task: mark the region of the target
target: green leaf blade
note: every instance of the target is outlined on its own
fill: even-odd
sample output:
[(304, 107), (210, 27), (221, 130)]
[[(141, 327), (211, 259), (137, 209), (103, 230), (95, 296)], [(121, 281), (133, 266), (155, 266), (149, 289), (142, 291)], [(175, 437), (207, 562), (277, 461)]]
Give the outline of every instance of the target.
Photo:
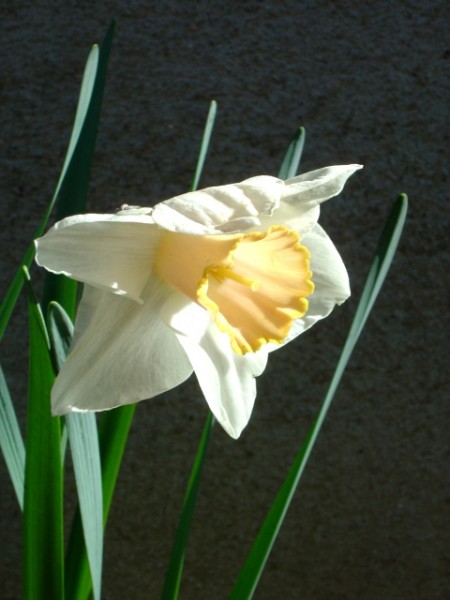
[(405, 224), (408, 207), (408, 199), (406, 194), (401, 194), (397, 199), (394, 204), (386, 222), (379, 240), (373, 265), (369, 274), (368, 278), (372, 283), (366, 285), (355, 317), (358, 327), (353, 334), (359, 337), (371, 311), (383, 284), (395, 254)]
[[(56, 219), (60, 220), (71, 215), (85, 212), (88, 192), (105, 85), (108, 60), (115, 26), (113, 21), (107, 32), (100, 49), (94, 46), (88, 59), (87, 67), (80, 94), (79, 107), (75, 120), (75, 133), (69, 145), (70, 161), (65, 163), (62, 176), (55, 193), (57, 200), (57, 210)], [(65, 310), (71, 319), (75, 319), (77, 292), (77, 282), (62, 275), (55, 275), (48, 272), (45, 281), (42, 305), (46, 307), (51, 301), (56, 300)]]
[[(93, 88), (92, 82), (97, 70), (98, 56), (98, 47), (94, 46), (88, 58), (84, 71), (76, 115), (69, 143), (62, 170), (54, 193), (47, 209), (38, 227), (34, 237), (36, 238), (42, 235), (46, 227), (51, 213), (58, 198), (60, 190), (73, 159), (74, 150), (76, 147), (80, 136), (83, 124), (86, 118)], [(31, 243), (27, 250), (23, 260), (9, 288), (0, 308), (0, 340), (2, 339), (7, 325), (23, 285), (23, 278), (22, 267), (29, 268), (34, 257), (35, 253), (34, 243)]]
[(24, 485), (25, 455), (25, 449), (23, 440), (12, 402), (7, 384), (2, 368), (0, 367), (0, 445), (15, 492), (21, 509), (23, 509)]
[(285, 180), (296, 176), (298, 172), (305, 141), (306, 132), (304, 128), (300, 127), (293, 136), (289, 144), (280, 169), (278, 176), (280, 179)]
[[(59, 206), (57, 218), (62, 218), (67, 215), (82, 212), (85, 204), (100, 113), (106, 76), (107, 63), (115, 25), (113, 21), (106, 35), (100, 52), (98, 46), (93, 46), (85, 66), (74, 123), (61, 173), (54, 193), (47, 209), (38, 227), (34, 237), (40, 237), (45, 230), (51, 213), (57, 201)], [(32, 242), (27, 249), (23, 260), (0, 306), (0, 341), (1, 341), (23, 285), (22, 267), (29, 268), (35, 254), (35, 246)], [(62, 276), (55, 276), (54, 282), (47, 284), (45, 307), (50, 300), (59, 298), (72, 318), (75, 309), (74, 298), (75, 282), (67, 283)]]
[(67, 357), (72, 340), (74, 329), (73, 323), (66, 312), (58, 302), (53, 301), (49, 305), (47, 313), (47, 324), (51, 345), (51, 352), (52, 362), (54, 366), (55, 372), (59, 372)]
[[(105, 528), (118, 475), (129, 432), (137, 405), (126, 405), (107, 412), (103, 413), (100, 420), (99, 432), (100, 459), (102, 471), (103, 524)], [(80, 511), (77, 510), (72, 527), (66, 558), (66, 594), (67, 600), (87, 600), (89, 596), (92, 585), (88, 560), (83, 541), (82, 525)]]
[(66, 416), (66, 423), (74, 468), (77, 487), (80, 510), (87, 553), (93, 585), (94, 599), (101, 600), (101, 586), (103, 543), (103, 513), (102, 480), (96, 418), (94, 413), (79, 414), (71, 413)]
[(161, 600), (176, 600), (179, 596), (180, 587), (186, 549), (191, 527), (192, 520), (204, 462), (214, 419), (211, 412), (209, 413), (204, 427), (190, 476), (186, 492), (172, 549), (171, 556), (162, 591)]
[(64, 599), (62, 473), (60, 443), (61, 434), (59, 418), (50, 416), (50, 392), (54, 379), (54, 375), (50, 358), (47, 333), (41, 311), (27, 278), (28, 306), (30, 329), (30, 365), (25, 470), (24, 507), (24, 581), (25, 599), (30, 600), (60, 600)]
[(190, 189), (190, 191), (194, 191), (197, 189), (203, 170), (204, 165), (208, 151), (217, 113), (217, 104), (215, 100), (211, 101), (202, 139), (194, 176)]
[(34, 244), (31, 244), (26, 251), (25, 256), (12, 281), (0, 306), (0, 342), (2, 339), (18, 298), (23, 286), (23, 275), (22, 268), (25, 267), (29, 268), (34, 257), (35, 251)]
[[(77, 489), (81, 520), (90, 571), (93, 583), (94, 599), (100, 600), (101, 594), (102, 561), (103, 553), (103, 515), (102, 478), (96, 418), (94, 413), (69, 413), (65, 420), (71, 451)], [(55, 369), (59, 371), (67, 357), (71, 343), (74, 327), (66, 312), (56, 301), (49, 304), (48, 317), (48, 329), (51, 342), (52, 358)]]

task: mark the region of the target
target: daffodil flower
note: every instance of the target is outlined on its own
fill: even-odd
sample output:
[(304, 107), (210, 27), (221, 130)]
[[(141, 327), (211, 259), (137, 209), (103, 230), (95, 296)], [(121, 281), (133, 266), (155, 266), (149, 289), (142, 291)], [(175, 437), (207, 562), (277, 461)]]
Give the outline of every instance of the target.
[(325, 168), (284, 181), (270, 176), (258, 176), (236, 184), (212, 187), (178, 196), (149, 208), (126, 208), (115, 214), (89, 214), (69, 217), (59, 222), (36, 242), (38, 264), (55, 273), (62, 273), (85, 284), (76, 320), (72, 348), (52, 390), (52, 411), (58, 415), (73, 411), (99, 411), (153, 397), (180, 384), (194, 371), (210, 409), (228, 434), (237, 439), (249, 420), (256, 395), (256, 377), (263, 372), (270, 352), (286, 344), (327, 315), (350, 295), (347, 271), (333, 243), (318, 223), (321, 202), (339, 194), (346, 181), (361, 166), (351, 165)]

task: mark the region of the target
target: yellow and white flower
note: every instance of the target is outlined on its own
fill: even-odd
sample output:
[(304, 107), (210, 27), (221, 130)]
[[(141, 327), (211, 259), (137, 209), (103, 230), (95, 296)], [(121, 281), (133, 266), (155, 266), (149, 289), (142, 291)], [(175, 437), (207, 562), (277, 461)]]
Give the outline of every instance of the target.
[(326, 167), (285, 181), (269, 176), (254, 177), (241, 183), (209, 188), (175, 197), (151, 208), (125, 209), (114, 215), (90, 214), (69, 217), (55, 224), (46, 235), (36, 241), (38, 264), (55, 273), (61, 273), (85, 283), (76, 321), (74, 339), (69, 356), (57, 378), (52, 393), (52, 409), (55, 415), (73, 411), (99, 411), (153, 397), (184, 382), (194, 370), (209, 407), (228, 434), (237, 439), (249, 420), (256, 395), (255, 377), (264, 371), (269, 353), (290, 341), (327, 315), (350, 295), (348, 276), (342, 260), (330, 239), (318, 223), (320, 203), (340, 193), (346, 181), (360, 165)]

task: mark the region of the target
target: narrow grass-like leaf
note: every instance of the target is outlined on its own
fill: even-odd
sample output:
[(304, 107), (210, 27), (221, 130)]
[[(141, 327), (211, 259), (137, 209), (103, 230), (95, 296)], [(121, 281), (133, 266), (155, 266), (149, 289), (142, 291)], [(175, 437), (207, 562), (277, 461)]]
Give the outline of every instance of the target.
[(67, 428), (64, 423), (65, 422), (62, 422), (61, 431), (61, 459), (63, 468), (64, 468), (65, 458), (67, 446), (68, 439)]
[(130, 428), (136, 408), (136, 404), (125, 405), (103, 414), (100, 421), (99, 430), (100, 451), (102, 467), (103, 477), (104, 519), (105, 525), (108, 516), (117, 479)]
[[(100, 456), (102, 469), (103, 513), (103, 525), (106, 525), (119, 470), (129, 431), (135, 411), (136, 405), (126, 405), (107, 412), (103, 413), (100, 420), (99, 431)], [(88, 563), (83, 540), (80, 512), (77, 510), (72, 527), (66, 558), (66, 600), (87, 600), (92, 586)]]
[[(57, 199), (68, 169), (72, 162), (74, 150), (77, 144), (89, 105), (93, 89), (93, 85), (97, 71), (98, 59), (98, 47), (94, 46), (91, 51), (86, 64), (78, 104), (75, 120), (68, 148), (62, 170), (55, 191), (47, 209), (38, 227), (34, 237), (37, 238), (43, 234), (49, 218)], [(35, 251), (34, 243), (31, 243), (27, 250), (24, 258), (9, 288), (0, 308), (0, 340), (1, 340), (23, 285), (23, 279), (22, 266), (29, 268), (34, 257)]]
[[(57, 186), (47, 210), (38, 227), (35, 237), (42, 235), (52, 210), (60, 194), (61, 188), (66, 179), (67, 173), (74, 169), (74, 151), (79, 146), (79, 142), (89, 109), (92, 104), (94, 85), (99, 79), (98, 61), (99, 57), (98, 47), (94, 46), (88, 58), (85, 69), (79, 98), (75, 120), (64, 163)], [(29, 267), (35, 253), (34, 242), (28, 248), (24, 258), (9, 288), (0, 308), (0, 340), (2, 339), (23, 284), (23, 276), (22, 267)], [(18, 431), (13, 424), (16, 420), (12, 404), (9, 404), (8, 417), (12, 430)], [(17, 494), (16, 480), (15, 486)]]
[(103, 517), (102, 480), (96, 419), (94, 413), (71, 413), (66, 416), (66, 424), (75, 474), (84, 536), (93, 584), (94, 599), (101, 600), (101, 583), (103, 544)]
[[(86, 212), (86, 202), (99, 123), (108, 62), (115, 25), (114, 21), (109, 28), (96, 58), (97, 68), (93, 80), (87, 93), (83, 93), (83, 87), (80, 96), (87, 107), (84, 118), (75, 120), (76, 125), (81, 127), (78, 138), (72, 149), (70, 163), (61, 182), (58, 197), (56, 219), (59, 220), (70, 215)], [(76, 296), (77, 282), (62, 275), (56, 275), (48, 273), (45, 279), (42, 306), (46, 307), (52, 301), (57, 301), (65, 310), (71, 319), (75, 318), (77, 294)]]
[(214, 420), (212, 413), (209, 413), (203, 431), (190, 476), (184, 499), (177, 530), (174, 540), (169, 566), (166, 575), (162, 593), (161, 600), (174, 600), (179, 597), (179, 593), (184, 562), (185, 553), (189, 536), (203, 465)]
[(60, 445), (60, 418), (50, 416), (50, 392), (54, 379), (54, 375), (50, 359), (48, 337), (40, 307), (32, 291), (28, 274), (25, 270), (30, 330), (30, 360), (26, 447), (24, 502), (24, 591), (26, 600), (60, 600), (64, 599), (62, 476)]
[(55, 372), (59, 372), (68, 354), (73, 335), (74, 327), (70, 318), (62, 307), (58, 302), (50, 302), (47, 312), (47, 326), (51, 343), (51, 356)]
[(251, 550), (228, 600), (248, 600), (252, 598), (265, 565), (305, 468), (342, 376), (383, 283), (392, 261), (403, 229), (407, 211), (407, 195), (401, 195), (396, 201), (383, 229), (371, 268), (353, 321), (342, 352), (320, 411), (281, 487), (255, 540)]
[[(38, 227), (34, 237), (36, 238), (42, 235), (46, 227), (51, 213), (57, 201), (61, 206), (58, 212), (58, 218), (77, 212), (82, 212), (86, 194), (82, 192), (86, 185), (86, 173), (89, 177), (93, 151), (95, 143), (96, 123), (98, 124), (110, 46), (114, 30), (114, 23), (112, 23), (106, 35), (100, 53), (98, 46), (94, 45), (90, 53), (85, 67), (74, 124), (62, 170), (54, 193), (47, 209)], [(29, 268), (34, 257), (35, 251), (34, 243), (31, 243), (0, 307), (0, 340), (2, 339), (23, 284), (22, 266)], [(69, 314), (73, 312), (73, 307), (69, 307)], [(49, 289), (47, 296), (51, 295)]]
[(296, 176), (298, 172), (304, 145), (306, 132), (304, 128), (300, 127), (295, 133), (289, 145), (283, 160), (278, 176), (281, 179), (285, 180)]
[(402, 193), (396, 201), (387, 219), (380, 238), (374, 261), (355, 316), (352, 334), (357, 338), (361, 333), (370, 313), (387, 274), (396, 251), (402, 232), (406, 217), (408, 205), (408, 200), (406, 195)]
[[(101, 594), (101, 582), (103, 547), (103, 518), (102, 479), (96, 418), (94, 413), (72, 413), (67, 415), (65, 419), (75, 475), (84, 537), (93, 584), (94, 598), (100, 600)], [(51, 345), (53, 363), (58, 372), (61, 368), (68, 354), (73, 333), (73, 324), (64, 309), (57, 302), (53, 302), (49, 305), (48, 316), (48, 328)]]
[(207, 118), (203, 135), (198, 159), (194, 176), (190, 189), (192, 191), (197, 189), (204, 165), (207, 154), (217, 112), (217, 103), (213, 100), (210, 104), (209, 112)]
[(24, 484), (25, 450), (23, 440), (12, 402), (7, 384), (2, 368), (0, 367), (0, 446), (5, 459), (9, 474), (21, 509), (23, 509)]

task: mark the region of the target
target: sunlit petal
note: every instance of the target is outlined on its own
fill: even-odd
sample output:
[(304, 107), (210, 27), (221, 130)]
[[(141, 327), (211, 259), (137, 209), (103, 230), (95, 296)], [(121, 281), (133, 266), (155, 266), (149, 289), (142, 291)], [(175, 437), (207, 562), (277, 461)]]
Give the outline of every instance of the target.
[(260, 220), (262, 228), (266, 228), (274, 224), (282, 223), (296, 231), (303, 237), (318, 221), (320, 214), (320, 203), (335, 196), (341, 192), (347, 180), (354, 172), (362, 167), (358, 165), (338, 165), (309, 172), (285, 181), (279, 206), (270, 216), (262, 216)]
[(157, 224), (170, 231), (201, 235), (224, 231), (229, 232), (239, 231), (241, 227), (251, 226), (259, 222), (259, 216), (270, 214), (278, 205), (283, 188), (281, 180), (268, 176), (259, 176), (247, 180), (241, 183), (207, 188), (202, 190), (181, 195), (160, 203), (155, 206), (152, 216)]
[(72, 278), (115, 293), (139, 300), (143, 287), (147, 282), (155, 251), (159, 241), (160, 231), (149, 216), (84, 215), (73, 217), (69, 217), (59, 222), (43, 237), (36, 240), (36, 262), (51, 272), (67, 275)]
[(234, 438), (238, 438), (250, 419), (256, 395), (256, 384), (255, 377), (262, 373), (267, 363), (267, 352), (263, 350), (242, 356), (235, 353), (230, 346), (228, 336), (217, 329), (208, 313), (196, 304), (187, 302), (181, 295), (176, 298), (172, 297), (163, 309), (162, 316), (173, 328), (190, 361), (208, 405), (216, 418), (228, 434)]
[(340, 193), (349, 177), (356, 171), (362, 168), (362, 165), (352, 164), (350, 165), (340, 165), (327, 167), (323, 168), (303, 174), (285, 181), (285, 190), (283, 194), (283, 201), (298, 202), (310, 202), (312, 201), (320, 203), (333, 197)]
[(55, 414), (62, 414), (74, 410), (103, 410), (149, 398), (173, 388), (188, 378), (192, 371), (190, 364), (174, 333), (159, 317), (159, 310), (173, 292), (157, 279), (150, 279), (142, 294), (144, 301), (141, 305), (129, 299), (86, 286), (77, 316), (74, 342), (69, 355), (58, 376), (52, 392), (52, 409)]
[(318, 221), (320, 214), (320, 206), (315, 202), (294, 202), (282, 201), (278, 209), (274, 211), (273, 215), (261, 217), (261, 227), (265, 229), (275, 224), (282, 223), (300, 234), (301, 237), (311, 229)]

